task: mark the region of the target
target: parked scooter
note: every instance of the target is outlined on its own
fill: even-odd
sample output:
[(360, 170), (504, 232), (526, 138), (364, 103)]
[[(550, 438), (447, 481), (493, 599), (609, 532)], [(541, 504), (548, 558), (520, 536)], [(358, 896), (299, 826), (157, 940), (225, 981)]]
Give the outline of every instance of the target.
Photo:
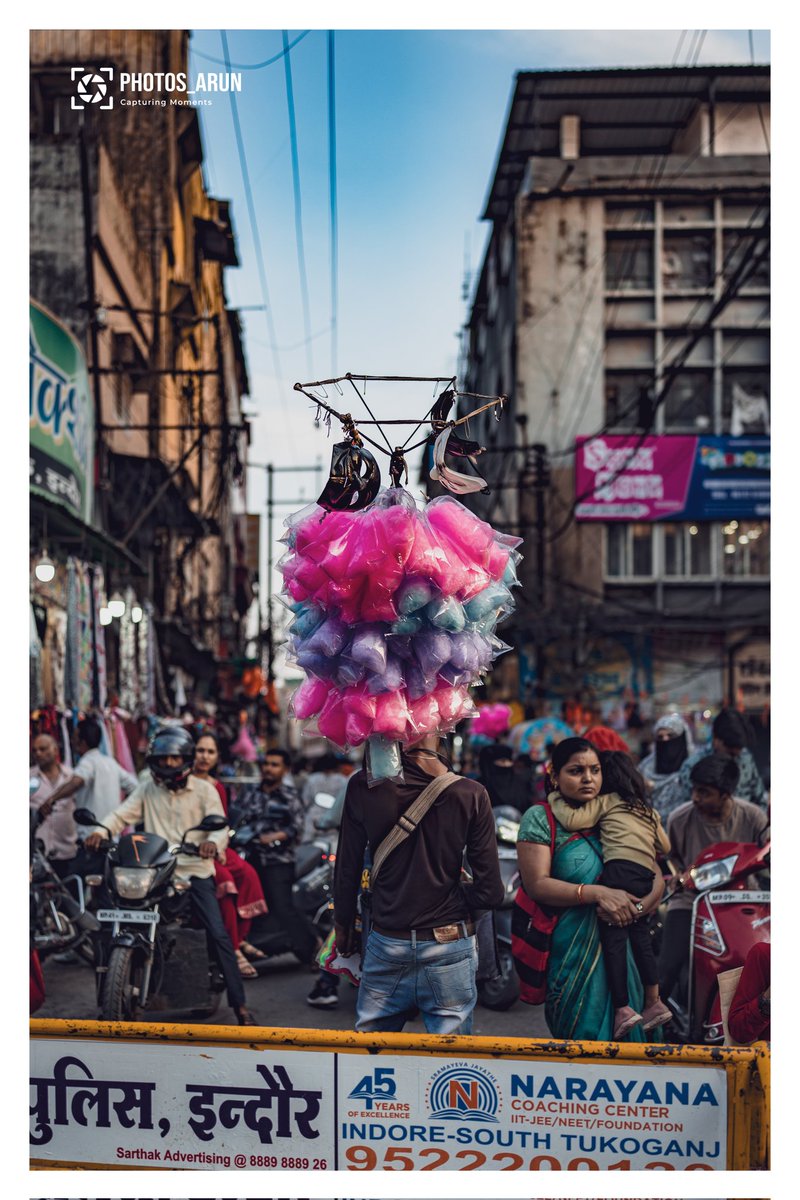
[[(225, 984), (219, 964), (209, 954), (205, 930), (188, 928), (192, 916), (188, 882), (175, 879), (177, 855), (199, 855), (198, 845), (185, 842), (189, 832), (214, 832), (227, 827), (227, 819), (220, 814), (207, 814), (198, 825), (184, 832), (179, 846), (170, 848), (165, 839), (153, 833), (141, 832), (123, 835), (115, 846), (109, 838), (103, 878), (95, 881), (103, 889), (95, 915), (101, 930), (95, 939), (97, 1000), (101, 1019), (139, 1021), (152, 1011), (195, 1017), (211, 1016), (217, 1010)], [(77, 824), (104, 827), (88, 809), (76, 809), (74, 817)]]
[(749, 949), (757, 942), (770, 940), (770, 891), (750, 889), (750, 877), (769, 870), (770, 844), (760, 847), (754, 844), (722, 842), (706, 848), (687, 871), (673, 879), (668, 901), (681, 891), (690, 894), (693, 901), (687, 970), (668, 1002), (675, 1015), (666, 1028), (669, 1038), (683, 1043), (720, 1044), (724, 1038), (718, 981), (719, 973), (743, 965)]
[(339, 825), (341, 816), (337, 817), (334, 811), (337, 801), (334, 795), (326, 792), (319, 792), (315, 794), (313, 802), (308, 811), (306, 823), (306, 840), (317, 840), (321, 835), (325, 835), (325, 839), (330, 843), (332, 852), (335, 854), (338, 842)]
[(498, 806), (494, 811), (495, 826), (501, 875), (505, 891), (501, 906), (495, 912), (495, 923), (497, 942), (497, 951), (500, 973), (496, 979), (478, 982), (478, 1000), (482, 1006), (497, 1011), (505, 1011), (515, 1003), (519, 996), (519, 980), (514, 965), (511, 949), (511, 924), (515, 897), (520, 884), (516, 845), (522, 814), (512, 806)]
[[(333, 875), (336, 856), (334, 846), (338, 833), (334, 830), (333, 835), (295, 846), (293, 900), (295, 908), (310, 919), (319, 938), (324, 942), (333, 925)], [(269, 958), (293, 952), (292, 940), (289, 933), (274, 915), (269, 913), (254, 919), (247, 939)], [(274, 823), (268, 814), (263, 819), (244, 823), (236, 827), (232, 834), (230, 844), (241, 856), (258, 870), (261, 850), (260, 834), (274, 831)]]

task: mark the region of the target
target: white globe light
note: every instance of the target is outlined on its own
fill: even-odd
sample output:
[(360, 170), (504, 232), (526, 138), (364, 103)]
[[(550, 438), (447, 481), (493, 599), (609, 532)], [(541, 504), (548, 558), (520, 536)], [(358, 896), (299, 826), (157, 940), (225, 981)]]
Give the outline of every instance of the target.
[(43, 551), (42, 556), (36, 564), (34, 569), (37, 580), (47, 584), (53, 580), (55, 573), (55, 566), (49, 557), (46, 551)]
[(107, 607), (101, 607), (99, 611), (99, 616), (100, 624), (104, 626), (110, 625), (113, 618), (109, 608)]
[(111, 614), (112, 618), (120, 618), (124, 614), (126, 605), (124, 600), (117, 591), (108, 602), (108, 608)]
[(140, 623), (143, 617), (143, 609), (137, 605), (131, 607), (131, 619), (133, 623)]

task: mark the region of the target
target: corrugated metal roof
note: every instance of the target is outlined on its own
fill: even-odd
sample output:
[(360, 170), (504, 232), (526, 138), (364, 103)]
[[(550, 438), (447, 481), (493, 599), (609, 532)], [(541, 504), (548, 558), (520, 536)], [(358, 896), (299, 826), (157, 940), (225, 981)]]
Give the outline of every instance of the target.
[(560, 156), (560, 118), (565, 115), (578, 115), (581, 120), (581, 155), (668, 154), (677, 133), (684, 128), (702, 101), (767, 102), (770, 94), (770, 67), (723, 66), (708, 68), (625, 68), (621, 69), (518, 72), (493, 179), (483, 216), (490, 219), (503, 219), (517, 191), (530, 156)]

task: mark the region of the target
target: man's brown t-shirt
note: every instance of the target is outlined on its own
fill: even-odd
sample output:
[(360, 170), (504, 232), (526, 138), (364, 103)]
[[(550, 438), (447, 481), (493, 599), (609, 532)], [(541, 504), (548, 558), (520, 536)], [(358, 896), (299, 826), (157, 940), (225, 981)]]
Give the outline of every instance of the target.
[[(460, 881), (464, 849), (475, 885), (471, 897), (474, 908), (497, 908), (505, 895), (500, 875), (492, 806), (484, 786), (475, 781), (462, 777), (439, 796), (412, 835), (389, 854), (382, 866), (371, 908), (375, 925), (387, 931), (434, 927), (467, 919), (469, 915)], [(370, 789), (363, 769), (353, 775), (348, 784), (338, 846), (334, 889), (336, 922), (348, 926), (353, 920), (367, 845), (372, 857), (395, 823), (433, 778), (414, 765), (404, 765), (405, 783), (387, 780)]]

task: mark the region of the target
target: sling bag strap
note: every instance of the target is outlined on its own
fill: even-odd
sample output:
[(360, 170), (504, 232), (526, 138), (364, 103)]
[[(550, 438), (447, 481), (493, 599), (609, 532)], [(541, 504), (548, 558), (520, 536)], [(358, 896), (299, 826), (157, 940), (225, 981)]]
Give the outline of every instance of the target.
[(460, 777), (451, 771), (434, 777), (401, 816), (377, 849), (370, 872), (370, 891), (374, 890), (376, 880), (381, 866), (390, 853), (413, 833), (423, 818), (440, 794), (452, 784), (458, 781)]

